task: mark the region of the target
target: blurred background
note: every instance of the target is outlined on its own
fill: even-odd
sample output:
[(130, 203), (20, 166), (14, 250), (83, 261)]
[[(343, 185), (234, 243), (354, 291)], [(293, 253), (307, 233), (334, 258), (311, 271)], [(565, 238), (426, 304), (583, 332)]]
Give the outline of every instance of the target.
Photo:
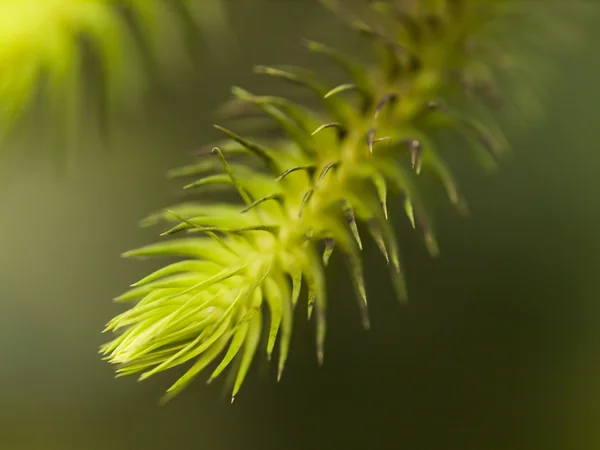
[(278, 385), (273, 369), (258, 358), (235, 404), (231, 405), (218, 384), (206, 387), (201, 378), (172, 402), (161, 408), (157, 400), (178, 374), (174, 370), (139, 384), (134, 377), (114, 380), (114, 368), (100, 360), (96, 349), (108, 338), (100, 333), (105, 323), (123, 308), (110, 301), (157, 264), (120, 259), (120, 252), (155, 241), (159, 229), (139, 229), (136, 223), (148, 213), (181, 200), (177, 184), (166, 181), (165, 170), (188, 162), (192, 150), (219, 137), (211, 126), (216, 108), (229, 96), (229, 87), (236, 83), (258, 93), (270, 93), (273, 81), (252, 74), (252, 64), (316, 64), (298, 44), (299, 36), (320, 39), (335, 45), (348, 43), (344, 30), (334, 27), (314, 1), (242, 2), (230, 11), (238, 42), (225, 59), (205, 48), (200, 67), (181, 74), (168, 95), (151, 95), (139, 108), (121, 118), (108, 146), (94, 132), (83, 136), (75, 163), (64, 175), (48, 170), (48, 160), (40, 157), (47, 142), (32, 129), (10, 145), (20, 146), (29, 154), (4, 182), (0, 195), (0, 450), (167, 450), (200, 448), (210, 450), (402, 449), (419, 450), (592, 450), (600, 448), (600, 233), (598, 107), (600, 100), (599, 14), (581, 23), (582, 44), (552, 56), (556, 74), (547, 87), (546, 117), (526, 128), (508, 130), (515, 154), (494, 177), (474, 172), (461, 181), (472, 215), (462, 219), (441, 201), (435, 217), (442, 257), (433, 261), (401, 215), (396, 213), (411, 300), (403, 307), (395, 301), (383, 262), (371, 244), (365, 251), (372, 329), (365, 333), (340, 257), (331, 266), (329, 330), (324, 368), (317, 368), (312, 325), (297, 321), (288, 367)]

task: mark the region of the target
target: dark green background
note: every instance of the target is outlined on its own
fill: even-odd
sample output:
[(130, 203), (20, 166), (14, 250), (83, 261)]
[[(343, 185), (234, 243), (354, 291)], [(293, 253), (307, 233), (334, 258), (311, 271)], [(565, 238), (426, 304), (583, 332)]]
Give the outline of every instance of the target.
[(25, 144), (31, 155), (0, 191), (0, 450), (261, 449), (302, 450), (307, 449), (592, 450), (600, 448), (600, 314), (598, 273), (600, 269), (600, 142), (599, 137), (600, 63), (598, 19), (581, 22), (582, 44), (555, 54), (556, 77), (548, 84), (547, 117), (511, 136), (515, 155), (496, 176), (471, 173), (462, 184), (473, 214), (465, 220), (444, 205), (435, 216), (443, 256), (432, 261), (398, 214), (399, 229), (410, 292), (410, 304), (399, 307), (390, 290), (384, 265), (371, 245), (365, 258), (373, 329), (365, 333), (339, 257), (334, 260), (330, 282), (330, 328), (324, 368), (317, 368), (311, 326), (298, 319), (289, 363), (281, 383), (277, 384), (272, 368), (257, 362), (235, 404), (230, 406), (219, 385), (206, 387), (200, 378), (188, 391), (163, 408), (157, 401), (177, 373), (168, 373), (146, 382), (113, 378), (113, 368), (101, 361), (96, 349), (107, 337), (99, 334), (107, 320), (122, 309), (110, 300), (154, 267), (153, 263), (119, 259), (120, 252), (155, 240), (157, 229), (138, 229), (136, 224), (146, 213), (178, 201), (177, 186), (164, 179), (166, 169), (187, 162), (190, 150), (219, 136), (211, 128), (213, 110), (228, 96), (228, 86), (238, 83), (257, 92), (269, 92), (269, 81), (250, 74), (252, 63), (314, 63), (298, 46), (298, 36), (318, 37), (336, 43), (346, 40), (312, 2), (274, 1), (242, 5), (232, 12), (239, 42), (226, 59), (204, 55), (201, 69), (182, 75), (167, 98), (156, 96), (120, 122), (108, 153), (93, 132), (84, 139), (76, 161), (67, 174), (57, 177), (41, 154), (47, 141), (33, 132)]

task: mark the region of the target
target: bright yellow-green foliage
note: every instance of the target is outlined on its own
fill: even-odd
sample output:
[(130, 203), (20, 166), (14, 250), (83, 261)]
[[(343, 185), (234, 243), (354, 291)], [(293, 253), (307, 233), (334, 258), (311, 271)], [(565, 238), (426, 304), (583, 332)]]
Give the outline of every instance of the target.
[(458, 104), (485, 102), (493, 91), (495, 63), (506, 57), (495, 32), (500, 28), (524, 23), (511, 2), (488, 0), (363, 1), (363, 9), (353, 10), (345, 2), (325, 1), (342, 18), (373, 43), (379, 58), (374, 65), (358, 62), (316, 42), (307, 42), (309, 50), (329, 57), (348, 73), (348, 82), (334, 87), (304, 69), (258, 67), (256, 71), (305, 87), (323, 101), (322, 110), (310, 110), (281, 97), (254, 95), (240, 88), (232, 89), (237, 102), (252, 105), (275, 121), (283, 132), (279, 139), (246, 138), (219, 126), (229, 140), (217, 144), (195, 164), (171, 172), (173, 176), (201, 176), (187, 185), (187, 189), (221, 185), (235, 187), (245, 205), (200, 202), (181, 205), (152, 216), (145, 222), (171, 221), (174, 226), (164, 234), (184, 233), (192, 236), (165, 241), (126, 253), (126, 257), (175, 256), (186, 258), (162, 268), (135, 284), (116, 300), (135, 304), (110, 322), (107, 328), (121, 333), (101, 349), (109, 361), (120, 365), (118, 373), (124, 375), (142, 372), (141, 379), (190, 361), (192, 367), (169, 389), (167, 397), (175, 395), (223, 352), (224, 356), (210, 377), (211, 381), (229, 365), (235, 365), (233, 395), (237, 395), (265, 330), (265, 351), (270, 358), (278, 342), (280, 376), (288, 354), (293, 318), (303, 283), (306, 289), (309, 319), (314, 309), (318, 361), (323, 361), (326, 329), (325, 267), (333, 250), (340, 250), (348, 264), (358, 298), (364, 326), (368, 328), (367, 293), (363, 279), (361, 257), (363, 238), (358, 229), (368, 231), (390, 266), (390, 271), (400, 299), (406, 295), (396, 237), (388, 216), (388, 202), (401, 205), (433, 254), (438, 250), (419, 192), (418, 174), (421, 170), (439, 178), (451, 202), (462, 212), (466, 206), (445, 159), (451, 149), (437, 146), (434, 135), (445, 129), (461, 135), (477, 161), (489, 169), (507, 147), (493, 125), (460, 112)]
[(136, 59), (137, 54), (132, 38), (131, 27), (125, 19), (126, 15), (132, 16), (144, 42), (151, 50), (155, 50), (169, 23), (175, 21), (179, 28), (183, 27), (182, 22), (194, 22), (214, 29), (220, 21), (220, 0), (0, 0), (0, 130), (11, 126), (15, 120), (19, 119), (31, 104), (42, 82), (53, 101), (70, 106), (70, 115), (77, 116), (73, 110), (81, 96), (82, 74), (82, 43), (86, 42), (99, 62), (107, 101), (111, 102), (124, 95), (126, 79), (135, 67), (130, 62)]

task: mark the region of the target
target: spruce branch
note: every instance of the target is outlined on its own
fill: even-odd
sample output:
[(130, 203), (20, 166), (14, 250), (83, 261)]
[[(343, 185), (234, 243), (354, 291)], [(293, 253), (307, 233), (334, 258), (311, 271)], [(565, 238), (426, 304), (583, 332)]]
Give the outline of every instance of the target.
[[(329, 58), (347, 72), (349, 82), (334, 86), (303, 69), (258, 66), (256, 72), (302, 86), (322, 101), (322, 110), (307, 109), (287, 99), (253, 94), (238, 87), (231, 89), (236, 102), (246, 103), (261, 111), (278, 125), (283, 137), (276, 139), (245, 138), (222, 126), (216, 126), (228, 140), (212, 152), (201, 155), (198, 163), (170, 171), (172, 176), (200, 176), (185, 187), (199, 190), (212, 183), (225, 183), (239, 192), (240, 204), (186, 203), (152, 215), (146, 223), (167, 222), (175, 225), (165, 234), (191, 234), (195, 236), (162, 241), (124, 254), (131, 257), (176, 256), (187, 259), (162, 268), (137, 283), (117, 300), (134, 303), (129, 309), (108, 323), (107, 330), (121, 333), (101, 349), (108, 361), (119, 365), (118, 374), (141, 373), (140, 380), (184, 363), (192, 363), (188, 371), (167, 390), (167, 399), (177, 394), (211, 363), (224, 353), (209, 382), (236, 361), (232, 400), (238, 393), (259, 344), (262, 328), (268, 326), (267, 354), (270, 359), (279, 340), (278, 380), (282, 374), (289, 351), (294, 309), (299, 300), (303, 282), (306, 286), (308, 318), (315, 316), (317, 360), (324, 362), (327, 306), (324, 270), (333, 251), (342, 252), (352, 278), (364, 327), (370, 327), (361, 253), (364, 237), (360, 235), (357, 223), (363, 223), (389, 265), (398, 299), (405, 300), (407, 293), (397, 239), (388, 215), (388, 203), (400, 204), (432, 255), (438, 255), (438, 245), (419, 190), (418, 173), (434, 173), (458, 212), (466, 213), (466, 203), (444, 157), (449, 148), (440, 148), (432, 133), (441, 130), (463, 134), (480, 166), (488, 170), (506, 153), (508, 144), (496, 126), (464, 112), (454, 99), (484, 98), (486, 93), (463, 81), (475, 66), (492, 74), (495, 66), (482, 60), (465, 43), (489, 39), (489, 31), (501, 23), (509, 27), (516, 21), (511, 3), (500, 0), (363, 1), (355, 9), (334, 0), (322, 2), (340, 18), (372, 42), (379, 59), (376, 65), (365, 64), (317, 42), (304, 42), (308, 50)], [(487, 60), (498, 61), (495, 55), (485, 54)]]

